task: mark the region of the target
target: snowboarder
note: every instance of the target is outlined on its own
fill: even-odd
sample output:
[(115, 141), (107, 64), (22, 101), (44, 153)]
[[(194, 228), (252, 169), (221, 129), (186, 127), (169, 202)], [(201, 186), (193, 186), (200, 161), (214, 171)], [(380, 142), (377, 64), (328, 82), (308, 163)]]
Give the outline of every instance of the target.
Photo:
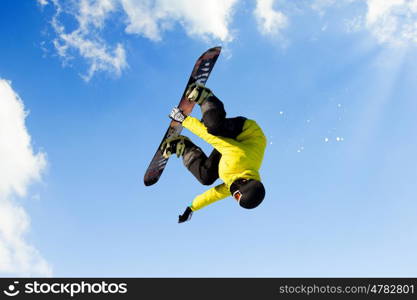
[(223, 103), (207, 88), (203, 85), (195, 83), (188, 90), (186, 95), (189, 101), (194, 101), (201, 107), (202, 115), (202, 122), (193, 117), (184, 115), (177, 106), (171, 111), (169, 118), (181, 123), (186, 128), (213, 146), (214, 148), (209, 157), (187, 137), (181, 135), (172, 137), (163, 142), (162, 147), (163, 155), (167, 157), (175, 153), (178, 157), (182, 156), (184, 165), (203, 185), (211, 185), (219, 178), (224, 182), (195, 197), (190, 206), (187, 207), (183, 214), (179, 216), (179, 223), (187, 221), (191, 218), (193, 212), (228, 196), (232, 195), (241, 207), (248, 209), (256, 208), (263, 200), (265, 195), (265, 189), (260, 180), (259, 170), (262, 162), (266, 145), (266, 137), (256, 122), (243, 117), (227, 118)]

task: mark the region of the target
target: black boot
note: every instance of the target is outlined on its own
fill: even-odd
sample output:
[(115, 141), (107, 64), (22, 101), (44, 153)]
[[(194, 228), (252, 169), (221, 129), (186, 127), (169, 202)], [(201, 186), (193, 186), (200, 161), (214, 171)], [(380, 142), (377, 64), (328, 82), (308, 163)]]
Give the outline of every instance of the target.
[(163, 142), (161, 146), (161, 150), (163, 154), (164, 157), (167, 158), (173, 154), (175, 153), (178, 157), (182, 156), (187, 148), (194, 146), (194, 145), (190, 140), (189, 138), (185, 136), (180, 135), (178, 136), (170, 137)]
[(213, 96), (213, 94), (210, 89), (206, 88), (203, 84), (197, 83), (193, 83), (188, 89), (186, 93), (187, 97), (189, 101), (195, 102), (200, 105), (202, 105), (209, 97)]

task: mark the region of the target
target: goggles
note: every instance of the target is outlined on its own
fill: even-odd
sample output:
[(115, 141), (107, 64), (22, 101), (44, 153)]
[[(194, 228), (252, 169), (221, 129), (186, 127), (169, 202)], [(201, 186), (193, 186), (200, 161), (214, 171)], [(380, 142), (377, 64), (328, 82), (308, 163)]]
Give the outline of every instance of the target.
[(240, 178), (234, 181), (230, 188), (233, 192), (234, 189), (234, 191), (232, 194), (233, 198), (239, 202), (242, 196), (242, 193), (239, 188), (244, 184), (250, 180)]
[(233, 193), (233, 197), (239, 202), (242, 196), (242, 193), (238, 190), (237, 190)]

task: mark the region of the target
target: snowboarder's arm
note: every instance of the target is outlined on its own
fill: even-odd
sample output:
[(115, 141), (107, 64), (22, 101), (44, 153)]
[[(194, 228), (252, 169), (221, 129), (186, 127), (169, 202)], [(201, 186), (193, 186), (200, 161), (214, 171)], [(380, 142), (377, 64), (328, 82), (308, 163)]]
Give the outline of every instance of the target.
[(208, 143), (221, 152), (220, 149), (223, 149), (235, 143), (232, 139), (222, 138), (208, 133), (207, 131), (207, 127), (201, 122), (197, 119), (193, 117), (189, 116), (187, 116), (183, 122), (182, 125), (193, 133), (201, 138)]
[(225, 183), (222, 184), (218, 185), (208, 190), (194, 199), (190, 207), (193, 211), (199, 210), (200, 209), (219, 200), (223, 199), (229, 196), (230, 196), (230, 192)]

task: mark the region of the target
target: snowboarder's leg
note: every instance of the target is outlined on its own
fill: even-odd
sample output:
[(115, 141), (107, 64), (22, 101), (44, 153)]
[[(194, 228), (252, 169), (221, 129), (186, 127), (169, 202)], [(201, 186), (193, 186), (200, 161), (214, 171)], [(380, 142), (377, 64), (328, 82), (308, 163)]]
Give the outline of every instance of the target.
[(224, 123), (226, 116), (226, 114), (223, 103), (215, 96), (213, 95), (201, 104), (202, 121), (207, 128), (208, 133), (215, 135), (221, 135), (224, 127)]
[(218, 172), (218, 166), (221, 156), (221, 155), (217, 150), (213, 150), (209, 157), (207, 157), (200, 147), (196, 146), (190, 139), (181, 135), (179, 136), (171, 137), (163, 142), (161, 148), (164, 157), (167, 158), (175, 153), (178, 157), (182, 156), (184, 164), (191, 173), (196, 177), (198, 181), (204, 185), (210, 185), (219, 177)]
[(226, 114), (223, 103), (215, 96), (213, 95), (206, 100), (201, 106), (202, 113), (203, 117), (203, 122), (207, 129), (208, 133), (218, 136), (226, 137), (231, 138), (235, 138), (242, 132), (243, 128), (246, 118), (242, 117), (226, 118)]
[(213, 135), (234, 138), (242, 132), (243, 126), (246, 118), (242, 117), (230, 118), (226, 118), (226, 113), (222, 101), (213, 94), (211, 90), (202, 85), (196, 84), (189, 88), (191, 90), (188, 95), (189, 101), (194, 101), (200, 105), (202, 114), (202, 121), (207, 128), (207, 132)]
[(191, 101), (195, 102), (200, 105), (203, 118), (202, 117), (202, 121), (207, 128), (208, 133), (215, 135), (220, 135), (218, 134), (221, 130), (226, 116), (226, 114), (223, 103), (212, 93), (210, 89), (206, 88), (205, 86), (198, 83), (193, 83), (187, 92), (187, 98)]
[(191, 147), (187, 147), (183, 155), (183, 160), (184, 164), (191, 173), (196, 177), (198, 181), (204, 185), (209, 185), (213, 184), (215, 180), (219, 178), (218, 171), (218, 167), (221, 155), (215, 148), (208, 158), (202, 150), (202, 149), (194, 145)]

